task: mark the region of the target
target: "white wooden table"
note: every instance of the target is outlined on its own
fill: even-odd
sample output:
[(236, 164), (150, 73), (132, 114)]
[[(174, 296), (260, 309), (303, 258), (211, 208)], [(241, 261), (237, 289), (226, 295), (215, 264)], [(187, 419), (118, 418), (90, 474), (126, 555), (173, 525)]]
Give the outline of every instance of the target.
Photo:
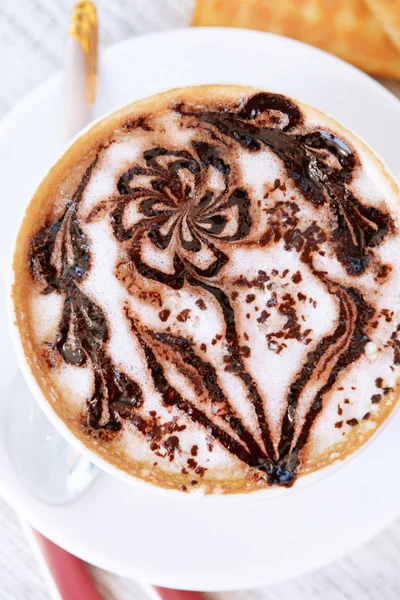
[[(67, 20), (72, 6), (72, 0), (0, 0), (0, 117), (26, 94), (64, 64)], [(214, 595), (216, 600), (400, 600), (400, 520), (376, 539), (337, 562), (316, 572), (291, 581), (264, 589)], [(146, 32), (188, 25), (193, 0), (96, 0), (101, 22), (100, 38), (103, 45)], [(0, 600), (48, 600), (49, 596), (35, 560), (30, 550), (13, 509), (0, 500)], [(93, 569), (101, 590), (107, 600), (147, 599), (145, 593), (135, 582), (112, 575), (98, 569)], [(387, 86), (400, 97), (400, 84), (388, 82)]]

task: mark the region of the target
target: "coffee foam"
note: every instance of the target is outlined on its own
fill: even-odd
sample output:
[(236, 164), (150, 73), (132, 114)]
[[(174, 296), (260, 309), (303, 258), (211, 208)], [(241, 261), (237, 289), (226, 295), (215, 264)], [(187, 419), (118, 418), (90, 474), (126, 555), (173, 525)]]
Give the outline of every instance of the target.
[[(139, 385), (144, 400), (133, 412), (149, 424), (143, 432), (134, 420), (119, 418), (120, 427), (111, 443), (107, 437), (107, 460), (118, 454), (128, 466), (138, 462), (160, 485), (165, 474), (176, 476), (176, 484), (194, 488), (212, 481), (245, 481), (250, 488), (271, 483), (263, 471), (229, 451), (210, 429), (196, 421), (177, 403), (170, 405), (163, 398), (152, 373), (146, 348), (150, 348), (173, 390), (240, 447), (248, 447), (226, 416), (226, 404), (261, 448), (266, 447), (252, 391), (239, 371), (251, 379), (258, 391), (268, 427), (277, 465), (290, 387), (323, 340), (336, 334), (342, 309), (350, 322), (355, 309), (347, 291), (343, 307), (334, 290), (355, 288), (375, 311), (377, 324), (367, 329), (368, 341), (360, 357), (338, 372), (334, 385), (323, 394), (323, 406), (300, 453), (309, 471), (316, 468), (323, 453), (333, 453), (357, 427), (363, 440), (375, 428), (380, 412), (392, 394), (381, 389), (395, 387), (399, 372), (390, 340), (400, 321), (400, 277), (398, 224), (398, 196), (374, 156), (323, 116), (318, 121), (303, 107), (303, 123), (296, 128), (296, 135), (327, 129), (349, 144), (358, 161), (348, 188), (364, 204), (390, 213), (393, 226), (381, 244), (368, 250), (371, 267), (355, 276), (341, 260), (331, 239), (332, 213), (326, 200), (317, 207), (289, 175), (281, 158), (267, 145), (252, 152), (215, 126), (196, 120), (197, 113), (207, 114), (200, 103), (190, 115), (168, 108), (146, 117), (146, 127), (119, 129), (110, 143), (100, 149), (74, 215), (90, 249), (90, 266), (76, 286), (106, 317), (108, 338), (101, 347), (114, 369)], [(45, 372), (64, 402), (71, 405), (80, 419), (85, 416), (94, 378), (90, 365), (72, 367), (60, 359), (54, 347), (49, 351), (55, 364)], [(54, 345), (63, 308), (64, 293), (42, 293), (43, 285), (32, 286), (30, 315), (37, 348)], [(295, 450), (316, 396), (327, 381), (346, 342), (344, 335), (331, 358), (314, 359), (318, 377), (311, 372), (301, 388), (293, 417), (294, 431), (290, 445)], [(317, 225), (323, 235), (312, 252), (312, 266), (302, 251), (287, 241), (285, 233), (306, 232)], [(184, 349), (173, 348), (176, 339), (186, 340), (199, 361), (213, 370), (223, 401), (212, 399), (203, 375)], [(222, 305), (210, 288), (222, 291), (233, 310), (237, 340), (231, 341)], [(178, 285), (166, 284), (162, 278), (175, 276), (177, 255), (186, 270), (186, 278)], [(199, 241), (197, 252), (183, 249), (179, 234), (179, 211), (189, 207), (180, 232), (185, 243)], [(120, 219), (125, 238), (119, 240), (112, 214), (120, 202), (125, 202)], [(176, 223), (170, 242), (156, 245), (147, 235), (156, 229), (164, 237)], [(241, 215), (246, 199), (224, 206), (238, 189), (248, 200), (247, 218)], [(200, 216), (193, 212), (210, 190), (214, 199)], [(73, 239), (66, 233), (67, 262), (74, 261)], [(391, 270), (382, 280), (377, 277), (379, 265), (390, 264)], [(122, 193), (121, 179), (135, 167), (138, 173), (131, 176)], [(334, 169), (340, 166), (336, 156), (328, 155), (325, 162)], [(252, 220), (245, 234), (240, 236), (240, 219)], [(156, 158), (145, 159), (147, 150), (165, 148)], [(195, 145), (199, 142), (214, 150), (212, 159)], [(159, 215), (177, 210), (158, 226), (153, 226)], [(98, 435), (93, 444), (104, 454), (104, 442)], [(381, 403), (372, 403), (371, 398), (382, 391)], [(147, 208), (140, 204), (151, 198), (155, 203)], [(242, 365), (238, 370), (228, 368), (232, 361)], [(227, 220), (221, 230), (220, 214)], [(377, 379), (382, 378), (382, 387), (377, 388)], [(216, 264), (213, 274), (205, 273)]]

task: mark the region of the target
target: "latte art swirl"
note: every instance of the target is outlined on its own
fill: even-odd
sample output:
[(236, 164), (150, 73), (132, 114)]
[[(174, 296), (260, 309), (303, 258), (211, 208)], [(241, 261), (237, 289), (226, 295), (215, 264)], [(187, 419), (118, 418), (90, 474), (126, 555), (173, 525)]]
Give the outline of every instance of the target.
[[(209, 278), (217, 275), (228, 261), (228, 256), (218, 248), (219, 241), (230, 242), (242, 239), (247, 235), (251, 228), (250, 203), (246, 191), (238, 188), (230, 190), (231, 168), (223, 162), (215, 149), (204, 142), (192, 141), (192, 154), (186, 151), (179, 152), (156, 147), (144, 153), (143, 157), (146, 167), (135, 166), (122, 175), (118, 183), (118, 190), (124, 198), (116, 203), (116, 208), (110, 213), (115, 235), (120, 242), (132, 239), (134, 248), (131, 256), (139, 272), (145, 276), (167, 284), (176, 289), (182, 287), (184, 278), (188, 274)], [(150, 274), (149, 267), (141, 260), (140, 243), (149, 240), (158, 249), (173, 253), (175, 272), (171, 275), (155, 269)], [(144, 217), (126, 230), (123, 224), (124, 213), (131, 203), (138, 205), (138, 212)], [(215, 192), (211, 186), (210, 178), (219, 179), (221, 189)], [(208, 266), (202, 267), (205, 255), (211, 256)]]
[(397, 192), (358, 141), (327, 118), (280, 95), (243, 91), (233, 98), (216, 88), (211, 100), (171, 93), (157, 112), (141, 107), (119, 116), (110, 129), (104, 128), (81, 164), (81, 175), (65, 173), (66, 187), (76, 180), (71, 195), (57, 195), (52, 186), (50, 210), (43, 211), (43, 224), (29, 239), (29, 252), (22, 258), (30, 272), (29, 300), (18, 313), (18, 269), (14, 294), (18, 315), (27, 314), (37, 378), (50, 382), (55, 401), (68, 407), (60, 412), (75, 434), (109, 461), (142, 478), (184, 491), (202, 486), (209, 491), (247, 491), (273, 485), (291, 486), (298, 477), (346, 456), (366, 441), (394, 405), (400, 353), (397, 333), (400, 328), (399, 284), (400, 270), (393, 261), (399, 249)]

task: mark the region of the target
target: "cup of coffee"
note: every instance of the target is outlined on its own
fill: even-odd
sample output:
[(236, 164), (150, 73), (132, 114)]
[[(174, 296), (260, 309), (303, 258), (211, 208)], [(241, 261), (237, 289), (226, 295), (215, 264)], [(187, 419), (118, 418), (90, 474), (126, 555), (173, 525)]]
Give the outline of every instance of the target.
[(81, 135), (48, 173), (26, 209), (15, 245), (12, 290), (14, 328), (20, 362), (32, 391), (52, 415), (56, 425), (88, 450), (97, 461), (135, 482), (145, 482), (184, 493), (234, 494), (294, 487), (344, 462), (367, 442), (390, 415), (397, 403), (400, 366), (400, 277), (400, 189), (375, 154), (352, 133), (324, 113), (285, 96), (244, 87), (209, 85), (169, 91), (134, 103), (101, 120)]

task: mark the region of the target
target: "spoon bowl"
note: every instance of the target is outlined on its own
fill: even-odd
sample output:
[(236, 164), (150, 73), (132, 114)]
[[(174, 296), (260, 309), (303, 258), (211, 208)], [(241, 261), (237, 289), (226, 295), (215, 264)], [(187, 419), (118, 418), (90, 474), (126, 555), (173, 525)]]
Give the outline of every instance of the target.
[(6, 412), (6, 440), (13, 464), (22, 483), (35, 497), (44, 502), (55, 505), (68, 503), (73, 501), (89, 487), (98, 473), (98, 468), (71, 446), (50, 422), (30, 392), (21, 374), (19, 372), (13, 381), (9, 391), (9, 400)]

